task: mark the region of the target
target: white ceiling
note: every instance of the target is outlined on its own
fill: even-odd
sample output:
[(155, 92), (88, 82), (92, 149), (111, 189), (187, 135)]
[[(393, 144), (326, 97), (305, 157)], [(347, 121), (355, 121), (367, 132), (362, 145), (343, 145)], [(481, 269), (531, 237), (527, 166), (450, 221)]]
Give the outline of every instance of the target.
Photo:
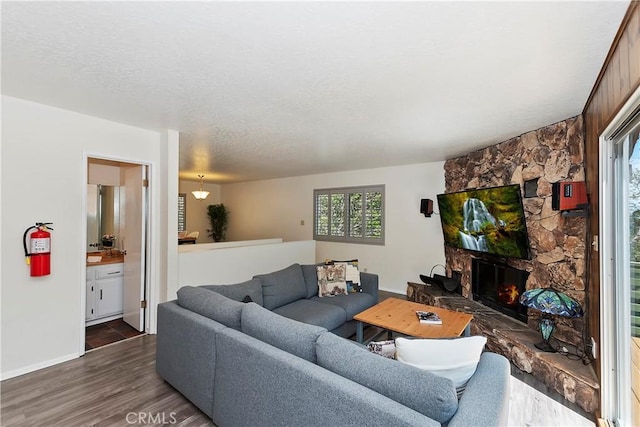
[(202, 172), (208, 182), (231, 182), (445, 160), (581, 113), (626, 10), (629, 1), (553, 2), (38, 2), (2, 2), (2, 93), (9, 95), (149, 129), (174, 129), (180, 132), (180, 177), (191, 178)]

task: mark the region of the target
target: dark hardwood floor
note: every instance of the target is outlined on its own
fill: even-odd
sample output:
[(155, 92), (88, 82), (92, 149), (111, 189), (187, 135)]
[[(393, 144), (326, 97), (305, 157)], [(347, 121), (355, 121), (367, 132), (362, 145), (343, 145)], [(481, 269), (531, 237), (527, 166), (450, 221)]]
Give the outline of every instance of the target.
[[(215, 426), (209, 418), (157, 375), (155, 371), (155, 357), (156, 335), (143, 335), (136, 338), (121, 341), (107, 347), (88, 352), (83, 357), (1, 382), (0, 423), (2, 427), (16, 426), (25, 427), (125, 426), (131, 425)], [(95, 344), (104, 343), (108, 337), (123, 339), (115, 336), (114, 330), (119, 328), (118, 323), (100, 325), (92, 332)], [(379, 296), (381, 300), (391, 297), (403, 298), (405, 296), (382, 291)], [(376, 328), (365, 328), (365, 339), (380, 331)], [(91, 336), (87, 333), (88, 343)], [(99, 338), (102, 331), (104, 338)]]
[(214, 426), (210, 419), (158, 376), (155, 372), (155, 353), (156, 335), (143, 335), (138, 338), (126, 340), (88, 353), (77, 359), (4, 381), (0, 385), (1, 401), (0, 406), (1, 426), (35, 427), (116, 426), (136, 425)]

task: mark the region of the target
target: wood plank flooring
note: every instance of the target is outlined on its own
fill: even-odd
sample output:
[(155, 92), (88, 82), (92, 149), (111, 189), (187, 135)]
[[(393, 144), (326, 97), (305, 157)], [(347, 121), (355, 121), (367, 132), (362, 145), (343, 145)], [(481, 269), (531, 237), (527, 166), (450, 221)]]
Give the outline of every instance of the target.
[(209, 418), (159, 377), (155, 372), (155, 353), (156, 335), (145, 335), (140, 337), (128, 339), (88, 353), (83, 357), (32, 373), (3, 381), (0, 385), (1, 400), (0, 407), (0, 426), (36, 427), (115, 426), (137, 425), (214, 426)]
[[(0, 384), (0, 426), (5, 427), (13, 426), (28, 427), (122, 426), (133, 425), (215, 426), (209, 418), (155, 373), (155, 354), (156, 338), (154, 334), (127, 339), (87, 353), (83, 357), (5, 381)], [(365, 328), (365, 337), (369, 338), (380, 331), (376, 328)], [(396, 294), (380, 291), (380, 301), (392, 296), (403, 297)]]
[[(104, 427), (115, 426), (215, 426), (210, 419), (155, 373), (156, 335), (144, 335), (118, 342), (90, 352), (83, 357), (1, 382), (0, 387), (0, 427), (59, 427), (94, 426)], [(593, 426), (593, 423), (529, 386), (512, 378), (509, 426)], [(365, 337), (372, 336), (379, 332), (378, 327), (365, 328)], [(381, 292), (380, 299), (397, 295)]]

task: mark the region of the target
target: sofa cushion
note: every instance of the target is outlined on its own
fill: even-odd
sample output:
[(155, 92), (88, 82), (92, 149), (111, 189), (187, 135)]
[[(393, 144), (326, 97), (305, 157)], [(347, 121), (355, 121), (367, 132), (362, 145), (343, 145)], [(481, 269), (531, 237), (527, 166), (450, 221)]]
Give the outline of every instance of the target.
[(457, 410), (458, 402), (455, 388), (450, 380), (393, 360), (371, 353), (367, 349), (357, 345), (353, 342), (330, 333), (324, 333), (318, 339), (316, 345), (316, 357), (319, 365), (342, 376), (380, 393), (396, 401), (441, 423), (445, 423), (450, 420)]
[[(306, 299), (301, 299), (272, 310), (276, 313), (288, 318), (308, 324), (319, 326), (331, 330), (340, 326), (346, 322), (347, 315), (344, 309), (337, 306), (333, 306), (328, 304), (322, 304), (318, 302)], [(317, 301), (320, 298), (314, 297)]]
[(306, 298), (310, 298), (318, 295), (318, 281), (316, 267), (322, 264), (309, 264), (307, 265), (301, 265), (301, 267), (307, 290), (307, 294)]
[(177, 301), (180, 306), (216, 321), (226, 326), (239, 330), (241, 329), (241, 313), (245, 304), (228, 298), (216, 292), (200, 287), (184, 286), (177, 291)]
[(484, 336), (473, 336), (453, 339), (418, 339), (396, 338), (396, 345), (397, 360), (443, 377), (451, 379), (459, 392), (463, 391), (466, 384), (474, 373), (487, 340)]
[(241, 318), (242, 332), (255, 338), (287, 352), (314, 363), (316, 362), (316, 341), (319, 335), (327, 330), (321, 327), (305, 324), (282, 316), (272, 312), (254, 303), (250, 303), (244, 304), (240, 303), (243, 307)]
[(272, 310), (286, 304), (306, 297), (307, 291), (302, 270), (299, 264), (293, 264), (287, 268), (267, 274), (257, 275), (253, 279), (258, 279), (262, 282), (263, 306), (268, 309)]
[(354, 315), (355, 315), (376, 304), (375, 299), (372, 295), (365, 293), (352, 293), (347, 295), (339, 295), (329, 298), (325, 297), (323, 298), (315, 297), (311, 299), (311, 301), (341, 307), (346, 312), (347, 318), (346, 320), (352, 320)]
[(243, 301), (248, 295), (252, 301), (260, 305), (263, 305), (262, 282), (257, 279), (251, 279), (251, 280), (236, 284), (222, 285), (204, 285), (200, 287), (215, 291), (231, 299), (238, 301)]

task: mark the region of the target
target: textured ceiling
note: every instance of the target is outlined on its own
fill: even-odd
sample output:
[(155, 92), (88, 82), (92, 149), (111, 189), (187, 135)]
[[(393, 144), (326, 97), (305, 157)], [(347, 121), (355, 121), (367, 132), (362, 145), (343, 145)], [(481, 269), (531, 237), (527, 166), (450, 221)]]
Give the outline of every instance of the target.
[(230, 182), (443, 160), (581, 113), (628, 5), (628, 1), (556, 2), (17, 2), (2, 1), (2, 93), (8, 95), (150, 129), (174, 129), (180, 132), (180, 177), (193, 179), (201, 172), (209, 182)]

